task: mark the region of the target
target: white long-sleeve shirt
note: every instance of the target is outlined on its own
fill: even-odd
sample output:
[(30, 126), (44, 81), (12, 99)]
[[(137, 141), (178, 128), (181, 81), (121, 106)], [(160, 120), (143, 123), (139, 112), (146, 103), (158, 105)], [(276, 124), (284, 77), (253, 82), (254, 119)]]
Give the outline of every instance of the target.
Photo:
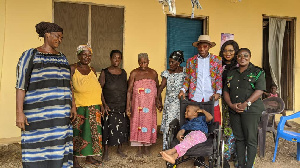
[[(192, 98), (193, 101), (201, 102), (204, 98), (204, 102), (210, 101), (209, 100), (209, 99), (214, 93), (213, 88), (211, 84), (210, 64), (210, 54), (206, 57), (205, 58), (201, 57), (198, 53), (198, 65), (197, 70), (198, 68), (197, 79), (197, 84), (195, 92), (193, 97)], [(216, 106), (219, 104), (219, 100), (217, 100), (214, 105)], [(219, 93), (221, 96), (222, 90), (219, 90), (215, 93)], [(185, 93), (185, 89), (181, 89), (184, 91)]]

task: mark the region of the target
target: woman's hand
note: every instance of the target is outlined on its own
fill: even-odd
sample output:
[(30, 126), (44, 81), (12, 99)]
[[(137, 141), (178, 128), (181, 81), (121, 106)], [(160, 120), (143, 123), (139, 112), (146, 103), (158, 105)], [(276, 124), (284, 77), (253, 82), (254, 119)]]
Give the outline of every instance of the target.
[(242, 110), (240, 107), (241, 103), (234, 103), (236, 104), (231, 104), (230, 108), (234, 110), (234, 111), (239, 113), (244, 112), (244, 107)]
[(159, 98), (156, 98), (156, 107), (159, 111), (160, 113), (162, 111), (163, 107), (161, 101), (160, 102)]
[(239, 109), (243, 109), (244, 112), (247, 107), (247, 102), (243, 102), (245, 103), (240, 103), (238, 106)]
[(23, 131), (25, 131), (25, 125), (29, 125), (27, 119), (27, 118), (23, 112), (19, 112), (18, 114), (17, 112), (16, 121), (16, 126), (18, 127)]
[(104, 117), (105, 109), (103, 105), (101, 103), (100, 108), (101, 116)]
[(129, 119), (130, 119), (131, 113), (130, 107), (129, 107), (127, 108), (126, 109), (126, 113)]
[[(111, 111), (108, 105), (105, 105), (104, 111), (107, 115), (109, 115), (109, 111)], [(104, 117), (104, 112), (103, 114)]]
[(71, 108), (71, 112), (70, 119), (71, 117), (71, 122), (74, 122), (77, 116), (77, 110), (76, 106), (74, 106)]
[(182, 96), (185, 100), (185, 94), (181, 89), (180, 92), (178, 96), (178, 97), (180, 100)]

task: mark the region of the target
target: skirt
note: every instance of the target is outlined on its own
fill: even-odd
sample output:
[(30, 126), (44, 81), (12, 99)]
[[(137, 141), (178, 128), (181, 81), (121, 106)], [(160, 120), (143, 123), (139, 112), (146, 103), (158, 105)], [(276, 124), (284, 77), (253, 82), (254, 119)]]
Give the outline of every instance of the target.
[(109, 112), (108, 116), (107, 114), (104, 115), (103, 124), (103, 144), (105, 145), (114, 146), (119, 145), (123, 143), (128, 141), (129, 133), (129, 120), (125, 113), (126, 112), (117, 112), (113, 111), (115, 112)]
[(91, 105), (93, 106), (78, 107), (77, 110), (77, 116), (75, 121), (73, 125), (73, 145), (74, 149), (73, 149), (75, 157), (76, 156), (85, 156), (102, 155), (102, 136), (101, 115), (100, 106), (98, 105)]

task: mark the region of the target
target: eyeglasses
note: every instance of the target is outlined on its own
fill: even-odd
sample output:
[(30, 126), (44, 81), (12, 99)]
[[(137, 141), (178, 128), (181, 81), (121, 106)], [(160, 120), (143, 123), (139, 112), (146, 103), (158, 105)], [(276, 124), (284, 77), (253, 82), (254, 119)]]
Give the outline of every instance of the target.
[(223, 53), (228, 53), (226, 52), (233, 53), (235, 52), (235, 50), (223, 50)]
[(237, 55), (237, 58), (241, 59), (239, 58), (245, 58), (245, 59), (249, 58), (249, 55), (245, 54), (246, 55)]

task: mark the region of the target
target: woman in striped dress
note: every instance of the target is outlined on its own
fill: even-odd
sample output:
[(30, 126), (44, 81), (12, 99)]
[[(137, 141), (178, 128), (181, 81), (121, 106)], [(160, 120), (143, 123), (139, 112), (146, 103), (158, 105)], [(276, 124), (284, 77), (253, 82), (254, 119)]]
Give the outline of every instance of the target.
[(44, 43), (42, 46), (25, 51), (20, 58), (17, 67), (16, 100), (16, 124), (22, 131), (22, 161), (23, 167), (38, 168), (68, 168), (73, 166), (73, 144), (72, 142), (73, 132), (70, 118), (76, 117), (76, 109), (74, 105), (72, 109), (72, 95), (70, 85), (70, 67), (66, 58), (63, 54), (55, 50), (61, 42), (63, 37), (63, 29), (54, 23), (42, 22), (36, 25), (36, 31), (40, 37), (44, 37)]

